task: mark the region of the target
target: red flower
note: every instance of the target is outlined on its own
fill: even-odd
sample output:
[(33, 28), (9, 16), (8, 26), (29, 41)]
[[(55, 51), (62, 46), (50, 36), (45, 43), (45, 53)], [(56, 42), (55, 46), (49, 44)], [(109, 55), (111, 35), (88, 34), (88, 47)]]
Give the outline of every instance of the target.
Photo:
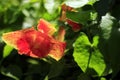
[(59, 20), (64, 22), (64, 20), (65, 22), (67, 17), (66, 16), (66, 12), (69, 11), (75, 11), (74, 8), (71, 7), (66, 5), (67, 4), (62, 4), (61, 7), (61, 11), (62, 9), (60, 19)]
[[(4, 33), (2, 37), (3, 41), (4, 41), (9, 45), (13, 46), (14, 48), (18, 50), (19, 54), (23, 54), (29, 56), (38, 58), (42, 58), (48, 56), (48, 55), (57, 60), (58, 60), (64, 55), (64, 51), (65, 49), (66, 43), (55, 39), (52, 37), (53, 34), (56, 30), (51, 24), (46, 21), (42, 19), (40, 19), (39, 23), (37, 27), (38, 27), (38, 31), (33, 28), (30, 28), (22, 30), (6, 33)], [(64, 36), (63, 34), (62, 38)]]
[(80, 30), (82, 26), (82, 24), (80, 24), (69, 19), (66, 20), (68, 24), (69, 25), (73, 28), (71, 29), (76, 32)]
[(67, 18), (66, 13), (67, 11), (72, 12), (77, 12), (77, 10), (75, 10), (75, 9), (71, 7), (66, 5), (67, 4), (63, 4), (61, 7), (61, 15), (59, 19), (59, 20), (63, 22), (67, 22), (72, 28), (72, 30), (76, 32), (80, 30), (82, 26), (82, 24), (80, 24), (74, 21)]

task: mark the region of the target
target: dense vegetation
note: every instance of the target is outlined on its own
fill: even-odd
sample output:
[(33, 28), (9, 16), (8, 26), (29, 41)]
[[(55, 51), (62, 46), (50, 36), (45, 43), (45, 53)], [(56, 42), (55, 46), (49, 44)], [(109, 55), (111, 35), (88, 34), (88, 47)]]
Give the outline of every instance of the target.
[[(120, 1), (118, 0), (1, 0), (0, 3), (0, 80), (120, 80), (120, 25)], [(56, 29), (57, 29), (61, 26), (65, 28), (66, 32), (65, 37), (65, 41), (67, 44), (65, 52), (63, 57), (58, 61), (55, 60), (49, 57), (41, 58), (40, 59), (18, 54), (17, 50), (13, 48), (9, 45), (5, 44), (1, 37), (3, 33), (10, 32), (23, 29), (34, 26), (37, 26), (38, 22), (40, 18), (42, 18), (50, 22), (50, 23), (55, 25)]]

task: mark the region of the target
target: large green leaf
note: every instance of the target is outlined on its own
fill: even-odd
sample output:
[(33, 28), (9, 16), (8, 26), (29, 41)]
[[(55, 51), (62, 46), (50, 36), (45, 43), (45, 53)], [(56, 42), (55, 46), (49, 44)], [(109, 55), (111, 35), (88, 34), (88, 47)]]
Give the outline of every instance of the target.
[(101, 75), (103, 72), (105, 68), (105, 64), (103, 58), (103, 57), (97, 48), (98, 40), (98, 36), (95, 36), (93, 39), (93, 43), (89, 43), (91, 42), (89, 41), (87, 36), (85, 34), (81, 34), (77, 40), (76, 41), (74, 47), (75, 51), (74, 49), (74, 54), (73, 55), (75, 60), (80, 67), (85, 73), (88, 68), (92, 68), (99, 74), (97, 75)]
[(90, 11), (82, 11), (82, 10), (79, 12), (67, 12), (67, 18), (71, 19), (77, 22), (80, 22), (82, 24), (86, 24), (87, 22), (90, 18)]
[(72, 20), (80, 23), (85, 25), (86, 24), (90, 21), (95, 20), (97, 16), (97, 14), (92, 7), (93, 6), (87, 5), (83, 7), (78, 9), (78, 12), (67, 12), (66, 16), (68, 16), (66, 17)]

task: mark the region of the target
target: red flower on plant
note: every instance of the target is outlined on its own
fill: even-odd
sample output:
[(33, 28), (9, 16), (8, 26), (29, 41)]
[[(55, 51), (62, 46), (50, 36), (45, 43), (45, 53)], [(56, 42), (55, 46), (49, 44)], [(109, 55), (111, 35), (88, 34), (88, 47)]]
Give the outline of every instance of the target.
[(62, 9), (61, 14), (61, 15), (59, 19), (59, 20), (63, 22), (67, 22), (69, 26), (71, 26), (73, 31), (77, 32), (78, 31), (81, 29), (82, 25), (83, 24), (80, 24), (68, 18), (67, 19), (66, 12), (70, 11), (68, 12), (76, 12), (76, 10), (72, 7), (68, 6), (65, 4), (64, 3), (61, 7), (61, 11)]
[(69, 19), (66, 20), (66, 21), (68, 24), (69, 25), (73, 28), (71, 29), (76, 32), (80, 30), (82, 26), (83, 25), (76, 22)]
[[(19, 54), (23, 54), (29, 56), (37, 58), (42, 58), (48, 56), (48, 55), (57, 60), (61, 59), (61, 58), (64, 54), (65, 46), (66, 48), (66, 43), (60, 40), (58, 40), (52, 37), (54, 33), (56, 30), (51, 24), (43, 19), (40, 19), (39, 23), (37, 27), (38, 27), (38, 31), (33, 28), (33, 27), (31, 28), (20, 30), (12, 32), (4, 33), (2, 37), (3, 41), (4, 41), (9, 45), (13, 46), (16, 50), (17, 49)], [(60, 34), (57, 35), (62, 37), (61, 38), (63, 38), (65, 34), (63, 33)], [(60, 35), (63, 34), (62, 35), (62, 36)]]

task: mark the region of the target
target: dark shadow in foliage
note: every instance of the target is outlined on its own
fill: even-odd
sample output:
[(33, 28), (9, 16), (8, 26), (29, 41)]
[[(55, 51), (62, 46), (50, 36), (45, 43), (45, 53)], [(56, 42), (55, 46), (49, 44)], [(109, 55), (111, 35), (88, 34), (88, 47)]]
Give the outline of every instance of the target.
[(2, 56), (3, 52), (2, 54), (3, 50), (4, 46), (3, 48), (4, 44), (0, 42), (0, 63), (2, 59)]
[[(120, 32), (117, 31), (120, 29), (120, 21), (119, 23), (120, 19), (120, 0), (115, 0), (115, 3), (113, 7), (111, 13), (112, 13), (112, 17), (113, 16), (117, 19), (118, 23), (118, 26), (116, 27), (117, 28), (112, 31), (116, 32), (117, 35), (115, 36), (119, 38), (116, 39), (118, 39), (118, 43), (120, 42), (119, 42), (120, 38), (119, 40), (120, 36)], [(119, 63), (120, 65), (119, 59), (120, 61), (120, 51), (118, 52), (119, 49), (118, 50), (117, 49), (118, 55), (117, 54), (115, 58), (117, 58), (116, 61), (116, 63), (117, 65), (114, 66), (116, 67), (118, 65), (118, 68), (120, 68)], [(120, 78), (120, 69), (119, 72), (114, 76), (113, 80), (119, 80)], [(115, 47), (119, 47), (118, 48), (120, 47), (120, 44), (119, 44), (118, 44), (118, 46)], [(117, 41), (116, 43), (117, 45)], [(113, 36), (114, 36), (114, 35), (113, 34)], [(114, 54), (114, 53), (113, 52), (113, 54)], [(117, 60), (118, 59), (118, 62)]]
[[(4, 20), (4, 15), (0, 16), (0, 20), (1, 24), (0, 25), (0, 29), (12, 28), (14, 30), (20, 29), (24, 20), (24, 16), (25, 17), (22, 13), (21, 11), (19, 14), (19, 16), (17, 16), (16, 20), (14, 22), (10, 23), (5, 23)], [(10, 18), (11, 20), (11, 15)], [(17, 25), (17, 26), (16, 27), (16, 25)], [(18, 27), (18, 25), (19, 25), (19, 26)]]
[(112, 8), (111, 11), (112, 16), (113, 16), (118, 20), (120, 20), (120, 0), (115, 0), (115, 3)]
[[(27, 56), (21, 55), (18, 54), (16, 50), (13, 50), (9, 56), (3, 60), (1, 67), (5, 67), (4, 68), (5, 69), (1, 71), (5, 71), (3, 72), (8, 71), (13, 75), (17, 77), (17, 75), (20, 80), (44, 80), (45, 77), (48, 73), (50, 68), (50, 64), (49, 64), (46, 62), (42, 60), (38, 59), (31, 58)], [(13, 78), (9, 77), (8, 77), (5, 75), (0, 74), (1, 78), (0, 76), (0, 79), (10, 80), (14, 80)], [(29, 62), (27, 61), (30, 59), (34, 60), (38, 62), (37, 64), (32, 64)], [(18, 71), (15, 69), (18, 68)], [(18, 75), (20, 73), (19, 77)], [(16, 67), (13, 66), (15, 65)], [(2, 69), (4, 69), (2, 68), (0, 68)], [(11, 71), (12, 70), (14, 71)], [(15, 73), (17, 74), (14, 74)]]
[[(119, 74), (118, 72), (120, 71), (120, 61), (119, 63), (120, 59), (120, 48), (119, 50), (120, 46), (120, 25), (118, 21), (116, 20), (111, 20), (113, 21), (113, 25), (111, 25), (112, 29), (108, 31), (110, 31), (109, 37), (110, 36), (108, 39), (103, 38), (103, 33), (100, 33), (100, 37), (98, 46), (100, 50), (100, 51), (104, 57), (105, 63), (106, 61), (106, 66), (111, 67), (113, 71), (111, 78), (117, 77)], [(112, 79), (115, 80), (119, 80), (117, 79)], [(107, 76), (109, 73), (108, 71), (108, 73)]]
[[(120, 10), (120, 4), (119, 6), (120, 2), (119, 4), (120, 1), (118, 0), (102, 0), (100, 1), (93, 6), (95, 6), (97, 11), (99, 12), (99, 16), (101, 17), (105, 15), (107, 11), (108, 12), (111, 12), (111, 15), (115, 17), (115, 19), (106, 18), (105, 23), (105, 25), (107, 24), (106, 28), (104, 28), (105, 26), (103, 25), (104, 27), (102, 28), (105, 30), (100, 30), (100, 37), (98, 46), (100, 50), (100, 51), (104, 57), (105, 62), (107, 67), (106, 66), (106, 70), (108, 70), (106, 75), (105, 77), (109, 80), (111, 78), (113, 78), (113, 80), (118, 80), (117, 78), (119, 74), (120, 68), (120, 57), (119, 59), (120, 55), (120, 48), (119, 50), (120, 46), (120, 24), (119, 22), (120, 18), (119, 14)], [(113, 73), (111, 74), (113, 75), (109, 74), (109, 71), (112, 67)], [(106, 34), (109, 36), (105, 36), (109, 38), (105, 39), (103, 36), (105, 35), (103, 34)], [(102, 4), (100, 3), (104, 2), (103, 4), (98, 6), (98, 4)], [(109, 21), (110, 23), (111, 24), (112, 22), (112, 25), (110, 25), (109, 26)], [(113, 28), (109, 30), (109, 27)], [(100, 17), (99, 21), (101, 19)], [(110, 35), (109, 33), (110, 31)]]
[(70, 49), (67, 53), (63, 58), (62, 63), (63, 61), (63, 69), (60, 75), (57, 76), (49, 80), (77, 80), (77, 78), (82, 72), (82, 71), (78, 66), (74, 60), (73, 55), (72, 57), (73, 49)]
[(100, 21), (102, 15), (103, 17), (108, 11), (109, 13), (109, 11), (112, 7), (113, 3), (114, 5), (115, 0), (101, 0), (97, 1), (94, 5), (94, 7), (98, 13), (98, 18)]
[(25, 74), (24, 72), (24, 79), (29, 79), (30, 76), (31, 80), (44, 80), (45, 76), (49, 73), (50, 68), (50, 64), (42, 60), (36, 60), (40, 62), (37, 64), (29, 64), (27, 70)]

